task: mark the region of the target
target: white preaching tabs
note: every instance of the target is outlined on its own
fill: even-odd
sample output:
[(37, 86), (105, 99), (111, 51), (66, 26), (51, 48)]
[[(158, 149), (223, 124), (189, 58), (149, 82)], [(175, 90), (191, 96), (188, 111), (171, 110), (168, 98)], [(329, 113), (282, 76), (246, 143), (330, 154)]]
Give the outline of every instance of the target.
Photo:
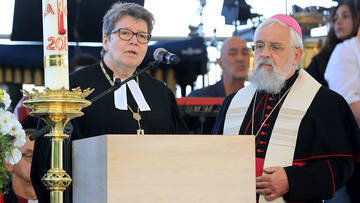
[(114, 100), (115, 106), (117, 109), (124, 110), (128, 110), (126, 85), (127, 86), (128, 86), (132, 95), (134, 98), (141, 112), (142, 111), (149, 111), (151, 110), (148, 104), (145, 99), (141, 90), (137, 84), (134, 80), (131, 80), (124, 85), (123, 85), (118, 89), (114, 92)]

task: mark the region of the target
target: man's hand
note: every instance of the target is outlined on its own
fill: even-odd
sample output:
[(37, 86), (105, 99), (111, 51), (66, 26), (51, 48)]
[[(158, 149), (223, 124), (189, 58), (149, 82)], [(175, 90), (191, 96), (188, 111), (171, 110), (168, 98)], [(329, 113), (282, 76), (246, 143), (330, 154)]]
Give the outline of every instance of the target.
[(264, 195), (266, 200), (273, 200), (283, 195), (289, 191), (289, 187), (288, 180), (286, 173), (283, 167), (270, 167), (264, 169), (264, 173), (266, 173), (267, 174), (256, 178), (256, 193), (259, 194)]

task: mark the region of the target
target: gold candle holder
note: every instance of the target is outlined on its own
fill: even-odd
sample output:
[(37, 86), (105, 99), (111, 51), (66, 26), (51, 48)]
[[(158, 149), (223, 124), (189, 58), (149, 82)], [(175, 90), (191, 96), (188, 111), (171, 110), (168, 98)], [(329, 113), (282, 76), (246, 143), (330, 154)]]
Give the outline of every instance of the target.
[(50, 129), (50, 133), (45, 135), (45, 137), (51, 140), (51, 159), (50, 168), (42, 179), (43, 184), (50, 190), (50, 203), (63, 203), (63, 192), (70, 184), (72, 180), (70, 176), (63, 169), (63, 140), (69, 137), (69, 136), (63, 133), (66, 123), (73, 118), (78, 117), (83, 115), (81, 109), (91, 104), (91, 102), (84, 99), (95, 90), (94, 89), (90, 90), (89, 88), (82, 91), (79, 87), (70, 91), (64, 88), (56, 90), (53, 90), (46, 88), (43, 93), (33, 89), (34, 93), (30, 93), (24, 90), (23, 91), (24, 94), (29, 97), (29, 100), (24, 101), (24, 105), (29, 107), (32, 110), (30, 114), (35, 117), (38, 117), (44, 120)]

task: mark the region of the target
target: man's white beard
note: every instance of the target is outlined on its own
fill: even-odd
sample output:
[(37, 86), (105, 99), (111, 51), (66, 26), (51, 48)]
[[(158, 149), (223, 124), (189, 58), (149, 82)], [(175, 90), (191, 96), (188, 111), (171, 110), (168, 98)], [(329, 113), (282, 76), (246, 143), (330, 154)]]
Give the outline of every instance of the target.
[[(263, 90), (271, 94), (275, 94), (279, 93), (284, 86), (287, 78), (290, 73), (294, 68), (292, 65), (292, 58), (294, 57), (291, 57), (286, 65), (287, 66), (283, 69), (279, 71), (276, 67), (274, 63), (269, 59), (263, 58), (258, 61), (255, 65), (253, 71), (251, 75), (249, 75), (249, 81), (254, 84), (257, 88), (259, 90)], [(272, 67), (271, 71), (263, 67), (259, 66), (261, 64), (268, 64), (272, 66)]]

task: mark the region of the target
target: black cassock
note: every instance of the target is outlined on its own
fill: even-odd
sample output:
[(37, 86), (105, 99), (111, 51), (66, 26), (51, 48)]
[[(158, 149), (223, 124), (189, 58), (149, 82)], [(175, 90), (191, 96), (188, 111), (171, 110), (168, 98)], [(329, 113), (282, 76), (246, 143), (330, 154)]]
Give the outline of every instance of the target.
[[(351, 181), (348, 185), (348, 190), (355, 189), (354, 183), (359, 180), (358, 175), (359, 173), (358, 162), (354, 163), (354, 158), (358, 156), (360, 151), (360, 134), (358, 126), (350, 108), (346, 102), (341, 96), (325, 87), (321, 87), (317, 93), (303, 118), (300, 124), (298, 134), (294, 157), (293, 166), (285, 167), (289, 182), (290, 190), (283, 198), (289, 202), (296, 201), (311, 203), (315, 203), (322, 202), (321, 199), (328, 199), (332, 197), (335, 191), (345, 185), (352, 175)], [(254, 134), (258, 131), (260, 126), (266, 117), (269, 117), (261, 129), (256, 139), (256, 175), (258, 176), (262, 174), (264, 159), (273, 128), (283, 100), (278, 107), (274, 109), (273, 113), (269, 116), (270, 113), (283, 95), (295, 81), (298, 75), (297, 71), (292, 77), (287, 80), (285, 86), (279, 94), (272, 95), (262, 91), (258, 93), (256, 101), (254, 120)], [(236, 93), (234, 93), (225, 98), (213, 130), (214, 134), (222, 134), (223, 130), (226, 113), (232, 100)], [(251, 135), (252, 121), (253, 98), (248, 109), (240, 129), (239, 135)], [(351, 197), (358, 199), (355, 202), (360, 198), (351, 192)], [(357, 172), (352, 176), (354, 170)], [(299, 98), (301, 101), (301, 94)]]
[[(153, 78), (146, 73), (142, 73), (138, 77), (140, 87), (147, 103), (148, 103), (152, 111), (140, 111), (141, 118), (140, 122), (145, 134), (188, 134), (187, 128), (179, 113), (178, 107), (173, 93), (161, 82)], [(90, 106), (83, 109), (84, 115), (75, 119), (71, 120), (74, 130), (71, 139), (78, 139), (96, 136), (106, 134), (137, 134), (138, 122), (134, 119), (130, 110), (120, 110), (115, 108), (114, 99), (114, 93), (110, 93), (96, 101)], [(40, 137), (35, 143), (31, 173), (31, 178), (40, 203), (49, 203), (49, 191), (42, 185), (41, 180), (42, 176), (46, 173), (49, 168), (50, 158), (50, 142)], [(70, 88), (80, 87), (81, 89), (92, 88), (96, 90), (86, 99), (91, 99), (105, 90), (111, 87), (111, 85), (103, 73), (99, 64), (95, 64), (73, 73), (70, 77)], [(127, 97), (128, 103), (132, 110), (137, 111), (137, 106), (133, 96), (127, 87)], [(111, 79), (113, 76), (112, 71), (105, 66), (105, 69)], [(64, 167), (67, 171), (71, 170), (71, 166), (64, 163)]]
[[(172, 134), (187, 133), (185, 125), (179, 113), (175, 98), (172, 92), (161, 82), (153, 78), (145, 73), (143, 73), (138, 76), (140, 88), (152, 111), (140, 111), (142, 119), (140, 121), (142, 130), (144, 129), (145, 134)], [(114, 94), (111, 93), (96, 101), (89, 107), (82, 111), (86, 114), (81, 117), (73, 119), (72, 122), (76, 128), (72, 139), (77, 139), (105, 134), (136, 134), (138, 127), (137, 121), (134, 119), (130, 110), (120, 110), (115, 108), (114, 99)], [(80, 86), (81, 89), (89, 88), (95, 88), (95, 92), (88, 96), (89, 100), (112, 86), (103, 73), (99, 65), (97, 64), (81, 70), (71, 75), (70, 87), (76, 87)], [(133, 96), (127, 87), (127, 97), (128, 103), (132, 110), (137, 111), (137, 106)], [(105, 69), (110, 77), (114, 77), (112, 71), (105, 66)]]

